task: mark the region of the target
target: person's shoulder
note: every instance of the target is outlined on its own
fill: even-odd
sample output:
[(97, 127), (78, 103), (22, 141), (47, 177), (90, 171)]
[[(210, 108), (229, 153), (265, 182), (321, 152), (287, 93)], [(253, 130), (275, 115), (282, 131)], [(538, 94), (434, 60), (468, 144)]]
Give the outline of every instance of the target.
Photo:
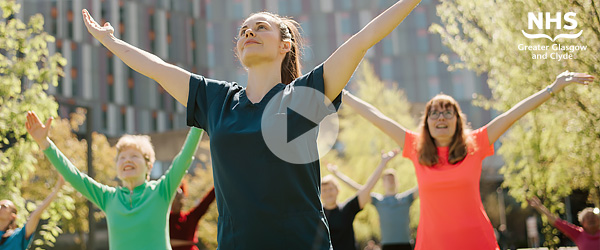
[(243, 87), (236, 82), (231, 82), (224, 80), (220, 80), (206, 77), (202, 75), (194, 74), (192, 73), (190, 77), (192, 82), (203, 82), (208, 86), (214, 87), (218, 87), (235, 90), (238, 89), (242, 89)]

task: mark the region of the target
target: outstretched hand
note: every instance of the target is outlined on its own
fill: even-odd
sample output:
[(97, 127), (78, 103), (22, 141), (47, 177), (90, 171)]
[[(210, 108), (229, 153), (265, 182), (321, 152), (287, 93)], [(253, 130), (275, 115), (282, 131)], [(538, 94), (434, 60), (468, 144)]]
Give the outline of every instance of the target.
[(556, 84), (562, 87), (566, 86), (572, 83), (577, 83), (585, 85), (587, 85), (593, 81), (594, 80), (594, 76), (585, 73), (581, 73), (565, 71), (560, 74), (556, 77), (555, 84)]
[(89, 13), (86, 8), (82, 10), (83, 20), (85, 25), (89, 33), (95, 38), (102, 43), (105, 39), (110, 37), (113, 36), (114, 30), (114, 29), (110, 24), (109, 22), (105, 22), (101, 27), (94, 19)]
[(27, 120), (25, 125), (28, 132), (31, 136), (38, 144), (42, 150), (46, 149), (49, 145), (47, 138), (51, 123), (53, 119), (52, 117), (48, 118), (45, 124), (42, 123), (36, 114), (32, 111), (27, 111)]
[(394, 149), (394, 150), (387, 152), (382, 152), (381, 159), (382, 163), (386, 164), (388, 162), (396, 156), (398, 155), (399, 151), (399, 149)]
[(327, 169), (332, 173), (336, 173), (338, 171), (338, 167), (337, 165), (328, 163), (327, 165)]
[(527, 200), (530, 206), (534, 208), (539, 208), (543, 206), (542, 202), (540, 201), (538, 197), (534, 196), (532, 197)]

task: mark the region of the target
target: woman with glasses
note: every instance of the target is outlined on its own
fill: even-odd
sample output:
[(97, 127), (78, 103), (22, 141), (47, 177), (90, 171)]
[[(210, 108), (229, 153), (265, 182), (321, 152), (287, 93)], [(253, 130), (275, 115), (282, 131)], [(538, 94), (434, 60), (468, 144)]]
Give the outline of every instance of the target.
[(414, 163), (419, 188), (420, 204), (420, 218), (417, 232), (416, 249), (475, 249), (479, 250), (499, 249), (492, 226), (485, 212), (481, 201), (479, 187), (482, 160), (494, 153), (493, 144), (511, 125), (527, 113), (540, 105), (556, 93), (572, 83), (588, 84), (595, 78), (589, 74), (565, 72), (557, 76), (556, 80), (546, 88), (525, 99), (481, 128), (474, 130), (470, 130), (458, 103), (450, 96), (441, 94), (434, 97), (427, 103), (418, 132), (409, 131), (383, 114), (373, 106), (344, 91), (343, 101), (393, 139), (403, 148), (403, 155)]

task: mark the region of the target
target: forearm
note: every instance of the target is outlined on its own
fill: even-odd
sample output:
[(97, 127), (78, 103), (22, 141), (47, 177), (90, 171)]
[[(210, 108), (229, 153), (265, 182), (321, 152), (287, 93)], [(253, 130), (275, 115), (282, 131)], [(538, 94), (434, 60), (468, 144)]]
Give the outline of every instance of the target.
[(188, 85), (190, 73), (174, 65), (167, 63), (159, 57), (132, 45), (111, 35), (102, 41), (101, 41), (103, 45), (119, 58), (127, 65), (134, 70), (156, 81), (168, 92), (176, 99), (185, 106), (187, 103)]
[(194, 155), (197, 150), (198, 144), (200, 140), (203, 133), (203, 130), (193, 127), (189, 131), (183, 146), (181, 150), (178, 154), (174, 159), (171, 168), (165, 173), (165, 177), (168, 197), (176, 190), (180, 183), (187, 170), (190, 166), (193, 160)]
[(357, 113), (375, 126), (394, 140), (395, 140), (400, 147), (404, 146), (404, 142), (406, 129), (398, 123), (385, 115), (378, 109), (369, 103), (366, 102), (346, 91), (344, 91), (343, 96), (343, 103), (349, 106)]
[(368, 179), (366, 183), (357, 193), (360, 208), (364, 208), (364, 207), (367, 203), (371, 202), (371, 192), (380, 176), (383, 170), (387, 164), (383, 162), (378, 165), (376, 169), (371, 175)]
[(420, 2), (422, 0), (402, 0), (399, 1), (383, 12), (366, 25), (363, 29), (356, 34), (355, 38), (365, 52), (392, 32), (410, 13)]
[(44, 153), (51, 163), (64, 178), (68, 182), (79, 192), (88, 199), (97, 205), (99, 208), (104, 209), (104, 196), (105, 192), (109, 192), (110, 187), (99, 183), (80, 171), (69, 161), (67, 157), (62, 154), (50, 140), (49, 142), (49, 147), (43, 151)]
[(379, 179), (387, 163), (383, 162), (381, 162), (376, 168), (375, 170), (368, 179), (366, 183), (362, 188), (361, 191), (364, 190), (368, 193), (370, 193)]
[(27, 221), (26, 228), (25, 227), (26, 233), (26, 238), (27, 238), (32, 234), (34, 233), (36, 228), (39, 223), (40, 217), (43, 212), (50, 204), (56, 197), (60, 189), (59, 188), (55, 188), (52, 193), (48, 195), (44, 201), (31, 213)]
[(338, 171), (336, 171), (332, 173), (344, 183), (357, 191), (361, 189), (362, 187), (363, 186), (359, 184), (353, 180), (349, 177)]
[(555, 221), (559, 218), (553, 214), (544, 206), (541, 207), (534, 207), (539, 213), (545, 215), (548, 219), (549, 223), (552, 225), (554, 225)]
[(325, 95), (332, 100), (337, 97), (349, 80), (366, 53), (368, 49), (377, 43), (391, 32), (412, 10), (421, 0), (403, 0), (395, 4), (374, 19), (360, 31), (354, 35), (343, 44), (325, 61), (324, 66)]
[(215, 199), (215, 191), (214, 186), (202, 199), (193, 209), (190, 213), (190, 217), (194, 218), (195, 220), (199, 220), (207, 211), (210, 205)]
[[(524, 115), (538, 107), (545, 102), (551, 98), (550, 92), (545, 88), (526, 98), (518, 103), (506, 112), (500, 115), (490, 122), (488, 126), (488, 134), (490, 143), (494, 143), (500, 136), (518, 120), (524, 116)], [(549, 87), (551, 88), (553, 93), (556, 93), (564, 87), (559, 86), (555, 84), (551, 84)]]

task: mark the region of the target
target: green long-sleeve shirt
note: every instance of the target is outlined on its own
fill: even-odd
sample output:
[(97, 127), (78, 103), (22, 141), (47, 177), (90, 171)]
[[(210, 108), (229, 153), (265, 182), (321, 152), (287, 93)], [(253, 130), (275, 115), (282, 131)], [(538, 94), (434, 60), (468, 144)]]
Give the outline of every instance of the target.
[(203, 131), (196, 128), (191, 128), (181, 152), (174, 159), (170, 169), (159, 179), (155, 181), (147, 181), (131, 191), (124, 187), (112, 187), (99, 183), (84, 173), (80, 172), (57, 148), (53, 143), (43, 152), (56, 168), (73, 187), (106, 213), (109, 237), (109, 246), (110, 250), (151, 249), (171, 249), (169, 241), (168, 224), (169, 209), (176, 190), (192, 162), (199, 141)]

